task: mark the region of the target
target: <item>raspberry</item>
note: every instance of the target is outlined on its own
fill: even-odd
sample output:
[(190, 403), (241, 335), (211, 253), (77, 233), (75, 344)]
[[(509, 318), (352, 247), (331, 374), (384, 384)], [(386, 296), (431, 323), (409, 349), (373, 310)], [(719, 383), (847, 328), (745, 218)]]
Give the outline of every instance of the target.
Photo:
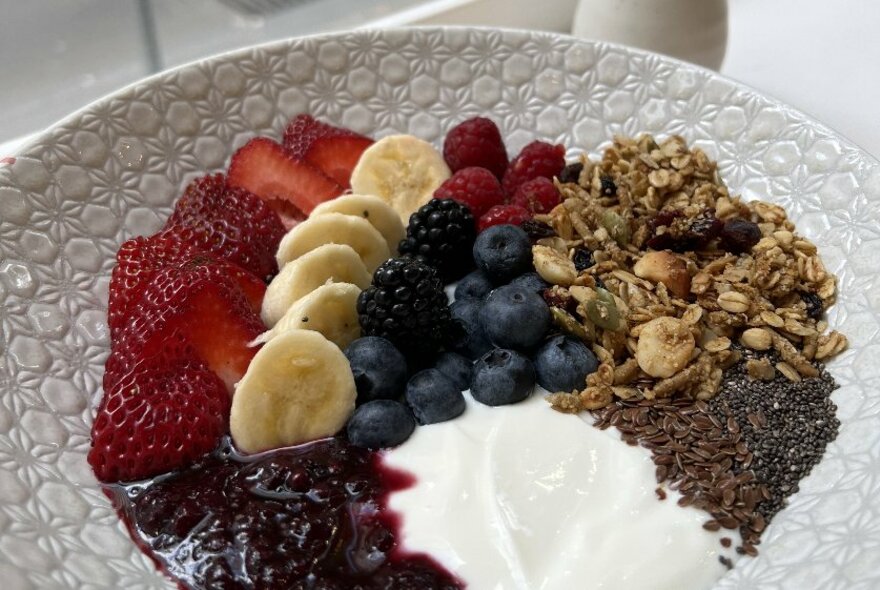
[(542, 177), (550, 179), (560, 174), (565, 165), (564, 155), (566, 151), (562, 145), (554, 145), (540, 141), (534, 141), (525, 147), (511, 162), (502, 180), (502, 187), (507, 195), (514, 195), (518, 187), (528, 181), (538, 177)]
[(494, 206), (482, 216), (478, 220), (478, 231), (481, 232), (490, 227), (504, 224), (519, 225), (532, 217), (528, 210), (518, 205), (508, 204)]
[(398, 249), (401, 255), (414, 257), (436, 268), (442, 279), (447, 282), (456, 281), (473, 268), (472, 248), (476, 235), (475, 221), (467, 206), (452, 200), (432, 199), (411, 216), (407, 229), (407, 236), (400, 243)]
[(508, 160), (506, 150), (498, 128), (491, 120), (479, 116), (465, 121), (449, 131), (444, 142), (443, 151), (444, 158), (452, 171), (456, 172), (467, 167), (482, 167), (487, 169), (499, 179), (503, 176), (508, 165)]
[(467, 206), (475, 218), (479, 218), (492, 207), (504, 203), (504, 194), (497, 178), (488, 169), (476, 167), (468, 167), (458, 171), (437, 188), (433, 196), (439, 199), (452, 199)]
[(535, 214), (547, 213), (560, 203), (560, 195), (553, 182), (545, 177), (537, 177), (520, 185), (510, 201), (511, 204), (520, 206)]

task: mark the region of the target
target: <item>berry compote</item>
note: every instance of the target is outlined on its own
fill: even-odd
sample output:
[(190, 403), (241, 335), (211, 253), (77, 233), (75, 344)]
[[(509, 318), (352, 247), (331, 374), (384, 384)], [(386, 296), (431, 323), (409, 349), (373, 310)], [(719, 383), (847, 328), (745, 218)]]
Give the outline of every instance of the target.
[(457, 589), (465, 586), (427, 555), (404, 552), (399, 546), (397, 516), (385, 507), (389, 493), (412, 486), (412, 476), (383, 466), (379, 454), (354, 447), (343, 438), (337, 437), (254, 456), (240, 456), (226, 440), (217, 452), (191, 468), (134, 484), (107, 486), (107, 490), (136, 543), (182, 588), (253, 589)]

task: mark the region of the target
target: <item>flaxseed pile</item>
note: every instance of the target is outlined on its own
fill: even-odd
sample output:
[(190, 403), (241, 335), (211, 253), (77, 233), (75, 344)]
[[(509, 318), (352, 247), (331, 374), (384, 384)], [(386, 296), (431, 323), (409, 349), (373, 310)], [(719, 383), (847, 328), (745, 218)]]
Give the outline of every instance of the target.
[[(718, 395), (708, 402), (683, 399), (663, 400), (617, 401), (593, 413), (599, 428), (617, 427), (627, 444), (644, 446), (652, 452), (657, 482), (682, 493), (679, 505), (691, 505), (707, 511), (713, 517), (704, 524), (708, 530), (739, 529), (743, 543), (738, 552), (757, 555), (755, 547), (765, 527), (785, 504), (786, 498), (798, 490), (798, 483), (821, 458), (828, 443), (836, 437), (839, 422), (835, 416), (836, 407), (829, 397), (837, 385), (824, 369), (817, 377), (794, 383), (779, 374), (771, 381), (758, 381), (749, 376), (743, 360), (726, 372)], [(658, 487), (658, 496), (665, 498), (663, 487)]]

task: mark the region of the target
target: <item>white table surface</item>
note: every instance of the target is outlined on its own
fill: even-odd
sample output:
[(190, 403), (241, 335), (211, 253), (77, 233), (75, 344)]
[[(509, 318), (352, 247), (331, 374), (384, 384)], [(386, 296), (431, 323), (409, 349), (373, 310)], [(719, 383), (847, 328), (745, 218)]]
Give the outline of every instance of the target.
[(720, 72), (781, 100), (809, 114), (880, 159), (880, 2), (869, 0), (729, 0), (729, 32), (727, 53)]
[[(863, 0), (729, 0), (729, 29), (727, 50), (721, 72), (806, 112), (880, 159), (880, 6), (880, 2)], [(433, 23), (476, 24), (522, 27), (534, 26), (563, 31), (567, 20), (564, 15), (574, 4), (574, 0), (529, 1), (511, 11), (509, 3), (521, 4), (516, 0), (436, 0), (425, 6), (434, 8), (385, 17), (379, 24)], [(0, 155), (12, 153), (21, 140), (0, 137)], [(554, 4), (563, 17), (548, 17), (548, 4)], [(542, 11), (540, 18), (528, 13), (529, 6)], [(501, 10), (496, 6), (499, 2), (508, 8)]]

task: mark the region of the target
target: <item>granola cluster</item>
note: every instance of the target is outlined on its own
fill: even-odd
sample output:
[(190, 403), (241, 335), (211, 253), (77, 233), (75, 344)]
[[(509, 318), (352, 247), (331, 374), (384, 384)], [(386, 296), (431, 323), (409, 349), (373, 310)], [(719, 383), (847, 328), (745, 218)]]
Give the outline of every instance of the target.
[(749, 361), (748, 372), (754, 379), (771, 380), (778, 372), (793, 382), (819, 374), (813, 361), (824, 361), (847, 348), (846, 336), (829, 329), (822, 315), (835, 299), (836, 278), (826, 270), (813, 243), (798, 235), (783, 208), (767, 202), (747, 201), (731, 195), (718, 175), (716, 164), (699, 148), (689, 149), (682, 137), (673, 136), (658, 144), (649, 134), (635, 139), (617, 137), (598, 163), (583, 155), (577, 182), (556, 182), (564, 201), (552, 211), (536, 218), (541, 236), (532, 250), (536, 271), (553, 286), (544, 293), (558, 328), (587, 342), (601, 363), (597, 371), (589, 376), (583, 391), (553, 393), (548, 399), (556, 410), (572, 412), (602, 408), (616, 399), (648, 399), (684, 396), (699, 400), (711, 399), (718, 392), (724, 370), (741, 359), (733, 343), (758, 351), (774, 350), (779, 362)]

